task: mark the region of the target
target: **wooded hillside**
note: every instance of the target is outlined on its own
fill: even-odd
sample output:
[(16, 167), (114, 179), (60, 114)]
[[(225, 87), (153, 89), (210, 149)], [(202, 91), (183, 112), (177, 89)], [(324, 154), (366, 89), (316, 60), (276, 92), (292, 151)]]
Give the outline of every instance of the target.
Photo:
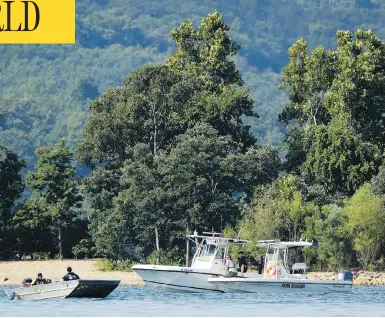
[(304, 1), (280, 0), (188, 1), (166, 0), (162, 1), (90, 0), (78, 0), (77, 5), (77, 45), (0, 45), (2, 60), (0, 71), (1, 83), (0, 93), (1, 99), (0, 112), (4, 117), (0, 124), (0, 139), (10, 148), (26, 160), (27, 167), (31, 168), (36, 159), (33, 153), (36, 147), (50, 145), (63, 137), (74, 147), (87, 119), (89, 102), (110, 87), (118, 86), (126, 76), (143, 64), (164, 61), (176, 47), (170, 36), (170, 31), (186, 19), (191, 19), (196, 27), (208, 13), (217, 8), (231, 28), (231, 38), (241, 45), (242, 49), (234, 59), (242, 74), (245, 83), (252, 86), (251, 94), (256, 101), (254, 106), (260, 117), (254, 120), (246, 120), (260, 144), (281, 144), (285, 127), (277, 122), (277, 116), (283, 108), (286, 98), (285, 93), (276, 89), (279, 82), (279, 73), (288, 61), (287, 49), (301, 36), (307, 39), (310, 49), (320, 44), (327, 48), (336, 48), (335, 36), (338, 29), (355, 30), (359, 28), (372, 30), (381, 38), (385, 38), (385, 4), (379, 0), (318, 0)]

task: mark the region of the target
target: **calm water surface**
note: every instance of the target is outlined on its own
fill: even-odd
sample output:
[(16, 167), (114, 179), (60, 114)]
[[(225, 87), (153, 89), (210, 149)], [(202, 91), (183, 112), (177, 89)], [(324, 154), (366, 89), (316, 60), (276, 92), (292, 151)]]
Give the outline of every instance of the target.
[(168, 316), (230, 316), (234, 317), (239, 316), (385, 316), (385, 287), (370, 286), (360, 287), (353, 287), (353, 292), (349, 294), (330, 294), (316, 295), (294, 294), (290, 295), (256, 294), (171, 294), (154, 293), (148, 287), (131, 287), (119, 286), (108, 298), (99, 300), (95, 299), (60, 299), (33, 301), (9, 301), (2, 288), (0, 292), (0, 316)]

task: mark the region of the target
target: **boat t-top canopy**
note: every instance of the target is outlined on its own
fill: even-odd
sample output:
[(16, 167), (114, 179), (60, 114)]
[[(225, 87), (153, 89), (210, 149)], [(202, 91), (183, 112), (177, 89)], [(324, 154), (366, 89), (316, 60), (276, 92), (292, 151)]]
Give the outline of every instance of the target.
[(208, 234), (206, 235), (198, 235), (196, 232), (192, 235), (187, 235), (186, 237), (192, 240), (199, 239), (205, 239), (205, 240), (207, 244), (216, 245), (221, 245), (234, 244), (243, 245), (251, 242), (251, 241), (235, 238), (225, 238), (222, 233), (207, 232), (203, 232), (203, 234)]
[(262, 240), (257, 243), (256, 247), (260, 247), (265, 248), (270, 247), (274, 248), (283, 249), (293, 247), (303, 247), (307, 246), (316, 247), (316, 242), (312, 241), (312, 242), (303, 241), (295, 242), (282, 242), (278, 240)]

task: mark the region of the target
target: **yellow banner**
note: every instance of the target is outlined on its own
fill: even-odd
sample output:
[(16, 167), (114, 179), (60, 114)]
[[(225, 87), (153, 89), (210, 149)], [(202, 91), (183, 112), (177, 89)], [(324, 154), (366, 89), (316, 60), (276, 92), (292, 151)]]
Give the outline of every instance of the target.
[(4, 1), (0, 0), (0, 44), (75, 44), (75, 0), (14, 0)]

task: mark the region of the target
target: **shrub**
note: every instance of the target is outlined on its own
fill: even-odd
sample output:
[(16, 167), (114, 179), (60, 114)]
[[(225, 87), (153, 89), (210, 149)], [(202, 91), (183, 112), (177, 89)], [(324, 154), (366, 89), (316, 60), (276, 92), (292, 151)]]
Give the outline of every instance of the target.
[(132, 272), (131, 268), (133, 264), (131, 260), (121, 260), (115, 261), (104, 258), (102, 259), (98, 259), (96, 262), (96, 268), (100, 271), (123, 271)]
[[(174, 249), (166, 250), (162, 250), (162, 248), (159, 252), (160, 260), (160, 264), (164, 265), (168, 265), (179, 266), (183, 265), (185, 258), (183, 251), (177, 248), (172, 248)], [(147, 262), (151, 264), (156, 264), (157, 255), (157, 251), (155, 251), (147, 258)]]

